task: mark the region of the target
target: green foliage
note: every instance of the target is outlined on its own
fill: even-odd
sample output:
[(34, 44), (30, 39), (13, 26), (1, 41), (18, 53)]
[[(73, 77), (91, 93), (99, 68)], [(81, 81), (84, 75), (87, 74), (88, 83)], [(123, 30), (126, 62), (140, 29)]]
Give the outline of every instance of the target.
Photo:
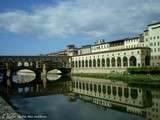
[(80, 74), (71, 74), (74, 76), (88, 77), (95, 78), (101, 78), (108, 79), (116, 81), (123, 81), (129, 83), (134, 83), (149, 84), (155, 84), (160, 83), (160, 75), (143, 74), (122, 74), (118, 73), (104, 74), (93, 74), (84, 73)]
[(160, 67), (153, 67), (150, 66), (146, 67), (130, 67), (127, 69), (128, 73), (133, 74), (160, 74)]

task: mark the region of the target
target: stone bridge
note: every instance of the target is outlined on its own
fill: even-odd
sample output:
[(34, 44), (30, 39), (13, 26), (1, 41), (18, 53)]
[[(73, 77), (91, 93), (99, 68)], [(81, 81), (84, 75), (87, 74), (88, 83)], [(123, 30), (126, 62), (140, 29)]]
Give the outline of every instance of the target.
[(46, 77), (48, 71), (56, 69), (61, 71), (61, 74), (64, 75), (70, 73), (71, 69), (69, 63), (69, 58), (66, 56), (0, 56), (0, 73), (4, 75), (3, 76), (8, 78), (12, 78), (12, 75), (16, 74), (17, 71), (24, 69), (26, 69), (34, 71), (36, 75), (36, 79), (40, 79), (42, 75)]

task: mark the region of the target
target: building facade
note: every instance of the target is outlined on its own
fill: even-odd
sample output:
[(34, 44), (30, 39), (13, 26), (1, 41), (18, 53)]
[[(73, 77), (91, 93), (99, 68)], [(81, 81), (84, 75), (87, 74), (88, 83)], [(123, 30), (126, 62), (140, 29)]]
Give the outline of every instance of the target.
[(107, 71), (124, 70), (128, 67), (132, 67), (132, 66), (136, 67), (147, 66), (159, 66), (160, 64), (160, 22), (156, 22), (158, 23), (151, 24), (147, 26), (143, 33), (133, 37), (125, 38), (120, 40), (112, 41), (107, 42), (102, 39), (95, 42), (95, 44), (91, 45), (86, 45), (79, 48), (78, 47), (78, 51), (76, 55), (72, 56), (70, 62), (72, 63), (73, 71), (73, 72), (77, 72), (79, 73), (92, 71), (93, 72), (101, 71), (106, 73)]

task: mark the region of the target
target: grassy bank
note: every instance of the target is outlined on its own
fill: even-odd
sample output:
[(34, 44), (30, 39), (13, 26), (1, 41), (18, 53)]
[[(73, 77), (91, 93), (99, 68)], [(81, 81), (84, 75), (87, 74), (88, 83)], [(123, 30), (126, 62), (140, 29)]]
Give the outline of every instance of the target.
[(160, 75), (156, 75), (142, 74), (121, 74), (117, 73), (107, 74), (92, 74), (85, 73), (81, 74), (72, 74), (72, 76), (75, 76), (88, 77), (100, 78), (113, 80), (117, 80), (126, 82), (131, 83), (158, 83), (156, 82), (160, 83)]

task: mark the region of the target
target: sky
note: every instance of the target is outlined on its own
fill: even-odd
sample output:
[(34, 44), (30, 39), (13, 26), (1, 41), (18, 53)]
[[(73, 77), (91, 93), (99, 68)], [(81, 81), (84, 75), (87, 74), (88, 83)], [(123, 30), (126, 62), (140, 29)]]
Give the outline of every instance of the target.
[(59, 50), (63, 50), (68, 44), (75, 44), (75, 46), (80, 47), (81, 45), (92, 44), (98, 39), (104, 39), (107, 41), (117, 40), (141, 33), (147, 26), (149, 24), (160, 21), (160, 0), (95, 0), (0, 0), (0, 55), (32, 55), (45, 54), (50, 52), (54, 52)]

